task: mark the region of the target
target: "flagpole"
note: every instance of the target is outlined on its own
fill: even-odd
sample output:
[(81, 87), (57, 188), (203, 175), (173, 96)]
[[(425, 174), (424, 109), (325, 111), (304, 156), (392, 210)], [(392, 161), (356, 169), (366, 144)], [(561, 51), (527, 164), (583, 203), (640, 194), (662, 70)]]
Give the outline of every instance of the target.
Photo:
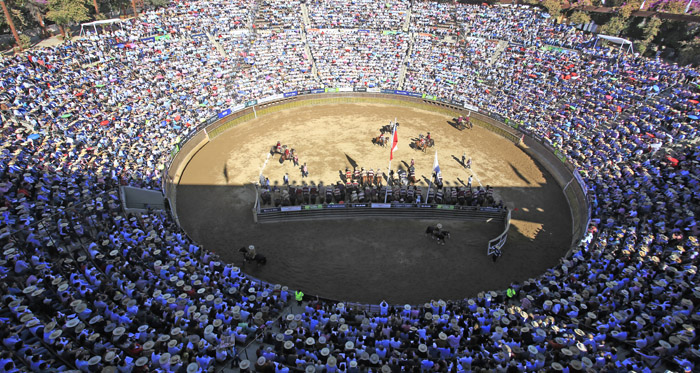
[[(387, 201), (389, 184), (390, 181), (394, 182), (391, 179), (391, 165), (392, 157), (390, 156), (390, 160), (387, 172), (387, 185), (385, 191), (385, 196), (384, 203), (388, 202)], [(394, 155), (393, 154), (393, 141), (395, 133), (396, 127), (395, 129), (395, 124), (392, 124), (392, 137), (391, 135), (392, 142), (390, 146), (390, 155)]]

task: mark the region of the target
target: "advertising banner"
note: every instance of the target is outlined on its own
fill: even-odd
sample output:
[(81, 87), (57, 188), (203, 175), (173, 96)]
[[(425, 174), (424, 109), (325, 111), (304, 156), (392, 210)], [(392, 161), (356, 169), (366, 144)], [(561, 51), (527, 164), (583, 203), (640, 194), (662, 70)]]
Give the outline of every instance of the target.
[(218, 118), (223, 118), (231, 114), (232, 113), (232, 109), (230, 108), (218, 113)]
[(284, 212), (289, 211), (301, 211), (301, 206), (283, 206), (279, 209)]
[(283, 94), (283, 97), (288, 98), (286, 97), (291, 97), (299, 95), (298, 94), (297, 90), (292, 92), (288, 92)]
[(372, 203), (371, 206), (371, 208), (391, 208), (391, 204), (387, 203)]

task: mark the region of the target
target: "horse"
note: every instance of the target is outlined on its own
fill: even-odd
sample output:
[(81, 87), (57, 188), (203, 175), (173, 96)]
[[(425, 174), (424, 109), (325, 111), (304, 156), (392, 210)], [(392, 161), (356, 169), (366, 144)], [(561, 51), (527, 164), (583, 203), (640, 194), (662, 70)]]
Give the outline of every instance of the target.
[(264, 190), (261, 192), (261, 196), (262, 204), (266, 205), (270, 205), (271, 203), (271, 195), (269, 190)]
[(247, 255), (248, 250), (244, 247), (243, 247), (239, 249), (239, 252), (243, 254), (244, 262), (254, 262), (259, 265), (265, 265), (267, 261), (265, 256), (261, 254), (256, 254), (254, 258), (249, 258)]
[(372, 140), (373, 144), (383, 146), (381, 147), (385, 147), (388, 141), (388, 137), (386, 137), (381, 135), (374, 138)]
[(416, 149), (420, 150), (424, 152), (426, 151), (427, 147), (427, 145), (425, 141), (420, 139), (417, 140), (416, 139), (414, 144)]
[(426, 148), (429, 147), (433, 147), (435, 143), (434, 139), (430, 138), (432, 139), (426, 139), (425, 144)]
[(383, 134), (387, 133), (391, 133), (392, 130), (391, 125), (387, 125), (389, 124), (385, 125), (380, 128), (380, 132)]
[(442, 230), (438, 227), (428, 226), (426, 229), (426, 236), (430, 236), (432, 239), (436, 239), (438, 244), (445, 245), (445, 240), (450, 237), (450, 233), (451, 232)]

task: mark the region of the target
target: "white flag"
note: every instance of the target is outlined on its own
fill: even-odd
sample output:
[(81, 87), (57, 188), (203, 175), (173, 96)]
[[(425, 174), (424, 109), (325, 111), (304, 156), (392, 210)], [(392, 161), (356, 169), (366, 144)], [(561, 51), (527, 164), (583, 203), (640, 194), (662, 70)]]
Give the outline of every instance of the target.
[(434, 160), (433, 171), (434, 171), (436, 175), (440, 175), (440, 169), (438, 161), (437, 150), (436, 151)]
[(644, 0), (641, 5), (640, 8), (640, 10), (644, 10), (643, 9), (645, 5), (646, 0)]
[(688, 13), (689, 10), (693, 0), (689, 0), (689, 1), (685, 10), (684, 13)]

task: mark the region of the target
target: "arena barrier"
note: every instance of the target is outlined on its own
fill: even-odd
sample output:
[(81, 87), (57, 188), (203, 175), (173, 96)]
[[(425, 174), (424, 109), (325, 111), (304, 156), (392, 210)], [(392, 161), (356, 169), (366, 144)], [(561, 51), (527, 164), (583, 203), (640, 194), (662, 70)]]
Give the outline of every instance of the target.
[(511, 211), (508, 210), (505, 215), (504, 222), (504, 231), (497, 237), (489, 241), (487, 251), (487, 255), (492, 255), (497, 249), (500, 250), (504, 246), (507, 241), (508, 232), (510, 227), (511, 217)]
[(261, 208), (258, 204), (254, 210), (256, 215), (255, 220), (260, 223), (270, 223), (293, 220), (297, 221), (326, 219), (379, 218), (393, 218), (444, 220), (476, 221), (487, 222), (503, 222), (508, 214), (506, 210), (500, 208), (434, 204), (396, 203), (350, 203), (346, 204), (316, 204)]
[(414, 108), (438, 113), (453, 117), (468, 116), (474, 125), (482, 127), (503, 137), (519, 146), (548, 170), (561, 187), (567, 200), (572, 215), (572, 248), (576, 247), (587, 231), (590, 218), (590, 211), (586, 187), (576, 168), (567, 161), (566, 157), (550, 146), (521, 130), (518, 124), (498, 114), (461, 101), (446, 101), (431, 95), (408, 91), (358, 87), (351, 92), (341, 91), (337, 88), (325, 88), (288, 92), (250, 101), (227, 109), (204, 121), (184, 135), (174, 146), (170, 163), (166, 166), (162, 182), (165, 195), (169, 203), (174, 218), (179, 223), (176, 206), (176, 189), (185, 167), (198, 151), (212, 139), (229, 129), (260, 116), (298, 107), (321, 105), (355, 103), (376, 103)]

